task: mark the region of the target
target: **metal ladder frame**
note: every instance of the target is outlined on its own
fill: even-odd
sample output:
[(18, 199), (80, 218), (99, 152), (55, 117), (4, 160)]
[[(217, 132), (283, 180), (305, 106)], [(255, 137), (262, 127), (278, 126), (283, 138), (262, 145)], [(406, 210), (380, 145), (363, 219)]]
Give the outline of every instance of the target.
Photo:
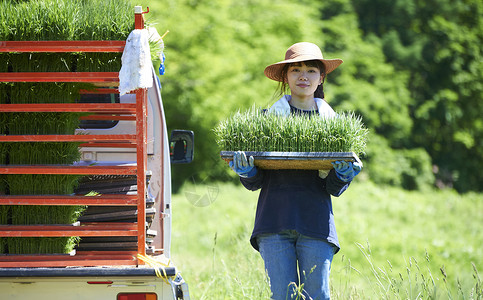
[[(147, 89), (139, 89), (134, 92), (136, 96), (136, 104), (114, 103), (110, 104), (84, 103), (60, 104), (0, 104), (0, 112), (88, 112), (96, 114), (88, 118), (114, 120), (136, 120), (136, 135), (8, 135), (0, 136), (0, 142), (84, 142), (79, 147), (113, 147), (136, 148), (136, 166), (68, 166), (46, 165), (19, 166), (13, 165), (0, 165), (0, 174), (65, 174), (88, 175), (137, 175), (137, 195), (108, 195), (94, 196), (38, 195), (30, 196), (0, 195), (0, 205), (86, 205), (137, 206), (137, 223), (83, 223), (79, 226), (69, 225), (0, 225), (0, 237), (55, 237), (78, 236), (82, 237), (117, 236), (137, 236), (137, 251), (78, 251), (73, 255), (66, 254), (52, 255), (0, 255), (0, 268), (9, 267), (56, 267), (75, 266), (140, 265), (144, 264), (136, 255), (146, 255), (146, 180), (147, 158)], [(100, 93), (118, 93), (118, 90), (111, 87), (119, 84), (119, 72), (8, 72), (0, 74), (0, 82), (87, 82), (96, 84)], [(123, 52), (125, 41), (0, 41), (0, 52)], [(144, 29), (144, 12), (135, 11), (135, 29)]]

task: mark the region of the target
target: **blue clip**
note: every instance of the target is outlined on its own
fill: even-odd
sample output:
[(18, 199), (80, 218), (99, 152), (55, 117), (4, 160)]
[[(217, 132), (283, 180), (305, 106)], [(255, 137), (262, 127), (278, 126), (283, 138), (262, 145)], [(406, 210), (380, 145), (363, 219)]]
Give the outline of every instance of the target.
[(165, 73), (165, 66), (164, 64), (165, 60), (165, 56), (163, 52), (162, 54), (162, 58), (159, 68), (159, 73), (160, 75), (164, 75)]

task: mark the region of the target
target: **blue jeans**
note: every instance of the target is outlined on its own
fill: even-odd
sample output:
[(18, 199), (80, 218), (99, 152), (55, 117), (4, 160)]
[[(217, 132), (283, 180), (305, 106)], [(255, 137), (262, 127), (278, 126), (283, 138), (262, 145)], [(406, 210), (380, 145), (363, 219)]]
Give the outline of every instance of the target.
[(270, 286), (272, 293), (272, 299), (278, 300), (293, 299), (297, 298), (297, 289), (303, 285), (303, 295), (308, 299), (330, 299), (329, 277), (331, 264), (334, 253), (334, 247), (324, 240), (316, 239), (301, 235), (294, 230), (288, 230), (275, 234), (262, 234), (257, 237), (260, 253), (264, 261), (266, 270), (270, 281)]

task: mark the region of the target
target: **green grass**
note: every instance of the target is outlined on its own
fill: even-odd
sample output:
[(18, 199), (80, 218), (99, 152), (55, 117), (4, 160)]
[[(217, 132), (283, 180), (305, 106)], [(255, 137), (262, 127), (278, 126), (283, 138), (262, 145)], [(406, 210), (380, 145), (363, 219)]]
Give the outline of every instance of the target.
[[(397, 188), (377, 186), (361, 178), (356, 179), (341, 197), (333, 199), (335, 219), (342, 250), (334, 257), (331, 274), (332, 299), (482, 299), (483, 295), (480, 272), (483, 272), (483, 236), (480, 231), (483, 223), (483, 194), (459, 195), (452, 191), (409, 192)], [(193, 299), (268, 299), (268, 290), (261, 258), (249, 243), (254, 217), (258, 192), (249, 192), (238, 184), (213, 184), (209, 185), (188, 185), (173, 197), (173, 221), (172, 252), (173, 260), (190, 286), (190, 293)], [(199, 202), (208, 206), (195, 206), (194, 195), (205, 196), (205, 200)]]
[(335, 118), (309, 117), (302, 115), (292, 115), (287, 117), (269, 113), (265, 113), (260, 109), (253, 108), (244, 112), (238, 112), (221, 122), (214, 130), (217, 143), (221, 150), (230, 151), (242, 150), (247, 151), (271, 151), (294, 152), (354, 152), (358, 155), (363, 154), (365, 150), (368, 131), (363, 124), (361, 118), (351, 113), (340, 113)]

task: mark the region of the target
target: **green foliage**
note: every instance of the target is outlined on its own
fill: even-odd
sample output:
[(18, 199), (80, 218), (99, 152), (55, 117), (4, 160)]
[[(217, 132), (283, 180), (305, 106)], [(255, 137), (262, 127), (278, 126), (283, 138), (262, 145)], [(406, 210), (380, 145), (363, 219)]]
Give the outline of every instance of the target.
[(409, 106), (414, 125), (408, 142), (415, 147), (424, 147), (438, 167), (438, 180), (443, 185), (454, 186), (460, 191), (481, 190), (481, 176), (472, 170), (483, 168), (483, 153), (482, 149), (483, 125), (481, 121), (483, 92), (482, 50), (480, 46), (483, 41), (483, 3), (479, 1), (465, 1), (435, 0), (428, 2), (397, 0), (399, 1), (380, 0), (374, 1), (361, 0), (353, 2), (359, 19), (360, 27), (368, 38), (377, 34), (388, 61), (398, 70), (409, 74), (407, 85), (413, 98)]
[[(178, 0), (149, 3), (152, 14), (149, 18), (159, 20), (158, 31), (163, 33), (167, 28), (171, 32), (165, 37), (166, 75), (161, 77), (162, 91), (169, 129), (184, 128), (194, 130), (196, 135), (195, 144), (196, 153), (194, 162), (185, 166), (177, 165), (173, 167), (173, 180), (176, 189), (188, 178), (193, 176), (198, 179), (209, 178), (226, 178), (227, 174), (226, 166), (220, 163), (219, 154), (212, 130), (221, 121), (238, 109), (245, 110), (253, 105), (265, 107), (276, 99), (272, 98), (278, 84), (266, 78), (262, 72), (265, 66), (282, 59), (288, 46), (301, 40), (316, 40), (319, 24), (317, 9), (313, 9), (312, 1), (271, 1), (231, 0), (201, 1)], [(285, 19), (287, 12), (291, 12), (290, 23)]]
[(431, 164), (431, 159), (424, 149), (412, 149), (394, 150), (388, 145), (388, 141), (379, 135), (373, 134), (368, 137), (367, 153), (364, 167), (364, 171), (372, 181), (382, 184), (400, 186), (410, 190), (430, 188), (434, 184), (435, 180)]
[(360, 118), (351, 113), (343, 113), (331, 118), (327, 118), (315, 116), (297, 115), (283, 116), (265, 112), (261, 109), (253, 108), (244, 112), (238, 112), (220, 123), (214, 130), (217, 143), (220, 149), (226, 151), (235, 151), (239, 150), (250, 151), (310, 152), (354, 152), (359, 155), (365, 152), (367, 131)]
[[(385, 146), (379, 150), (375, 145), (365, 159), (369, 162), (366, 169), (377, 183), (390, 182), (412, 188), (431, 184), (433, 175), (428, 172), (434, 164), (438, 186), (454, 186), (460, 191), (481, 189), (481, 175), (473, 171), (483, 168), (483, 124), (482, 120), (483, 76), (482, 60), (483, 6), (480, 1), (450, 0), (415, 1), (395, 0), (341, 0), (292, 2), (288, 1), (238, 1), (222, 0), (207, 2), (183, 0), (151, 5), (153, 19), (162, 20), (158, 26), (159, 31), (171, 30), (166, 38), (167, 74), (162, 79), (169, 128), (195, 128), (197, 158), (192, 165), (184, 167), (176, 166), (173, 173), (176, 185), (193, 175), (197, 178), (227, 178), (225, 165), (217, 164), (217, 151), (210, 129), (232, 112), (252, 105), (265, 106), (272, 102), (276, 84), (265, 78), (262, 72), (265, 66), (282, 59), (287, 46), (300, 41), (311, 41), (320, 45), (326, 58), (341, 57), (345, 63), (327, 77), (325, 86), (326, 100), (338, 111), (353, 111), (362, 116), (367, 127), (380, 137), (386, 138)], [(397, 164), (383, 159), (392, 157), (404, 163), (397, 178), (377, 175), (381, 168), (376, 168), (374, 161), (384, 165)]]

